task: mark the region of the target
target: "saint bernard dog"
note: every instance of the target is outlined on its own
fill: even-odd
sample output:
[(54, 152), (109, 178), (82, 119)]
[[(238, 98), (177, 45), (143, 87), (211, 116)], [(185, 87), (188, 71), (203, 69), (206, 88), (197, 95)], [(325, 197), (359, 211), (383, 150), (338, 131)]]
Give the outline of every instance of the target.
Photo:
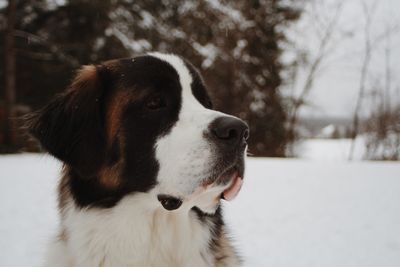
[(60, 232), (50, 245), (45, 265), (49, 267), (75, 267), (184, 266), (241, 266), (241, 261), (228, 237), (221, 213), (220, 199), (230, 200), (234, 198), (242, 185), (249, 130), (247, 124), (235, 117), (213, 110), (211, 101), (199, 72), (186, 60), (171, 54), (151, 53), (134, 58), (111, 60), (98, 65), (82, 66), (67, 91), (55, 98), (44, 108), (28, 117), (28, 127), (31, 133), (50, 154), (63, 162), (63, 168), (59, 188)]

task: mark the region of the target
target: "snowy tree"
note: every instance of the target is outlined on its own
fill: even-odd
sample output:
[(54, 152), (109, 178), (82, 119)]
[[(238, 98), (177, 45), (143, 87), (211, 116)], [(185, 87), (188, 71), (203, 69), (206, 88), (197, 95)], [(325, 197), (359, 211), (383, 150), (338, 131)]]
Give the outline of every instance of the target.
[(283, 156), (288, 138), (285, 128), (286, 117), (280, 93), (281, 73), (285, 67), (280, 60), (282, 49), (280, 43), (285, 41), (284, 29), (300, 15), (299, 1), (289, 0), (219, 1), (221, 0), (185, 1), (163, 0), (142, 0), (94, 1), (70, 0), (60, 4), (43, 0), (39, 1), (19, 1), (17, 29), (18, 53), (17, 57), (18, 79), (18, 100), (35, 108), (41, 105), (55, 93), (64, 89), (75, 69), (82, 64), (97, 63), (108, 59), (136, 55), (155, 50), (179, 54), (191, 61), (200, 69), (215, 99), (215, 107), (219, 110), (239, 116), (249, 122), (251, 130), (250, 153), (260, 156)]

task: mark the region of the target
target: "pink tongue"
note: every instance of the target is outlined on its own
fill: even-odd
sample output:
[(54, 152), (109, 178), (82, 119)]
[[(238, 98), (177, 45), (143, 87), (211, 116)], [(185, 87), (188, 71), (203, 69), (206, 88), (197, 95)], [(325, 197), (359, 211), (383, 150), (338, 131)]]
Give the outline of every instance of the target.
[(223, 198), (228, 201), (230, 201), (234, 199), (240, 191), (243, 181), (242, 177), (236, 176), (233, 181), (229, 188), (225, 189), (223, 193)]

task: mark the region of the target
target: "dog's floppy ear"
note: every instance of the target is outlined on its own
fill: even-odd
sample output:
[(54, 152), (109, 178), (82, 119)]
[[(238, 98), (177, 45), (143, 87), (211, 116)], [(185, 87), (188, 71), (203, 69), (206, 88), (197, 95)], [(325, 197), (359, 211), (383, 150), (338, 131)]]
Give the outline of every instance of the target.
[(105, 149), (105, 135), (103, 114), (104, 96), (107, 85), (105, 79), (108, 69), (104, 66), (100, 66), (88, 65), (81, 68), (66, 92), (53, 99), (49, 104), (39, 111), (28, 118), (28, 128), (30, 132), (41, 144), (48, 152), (73, 168), (84, 176), (89, 177), (97, 170), (104, 159)]

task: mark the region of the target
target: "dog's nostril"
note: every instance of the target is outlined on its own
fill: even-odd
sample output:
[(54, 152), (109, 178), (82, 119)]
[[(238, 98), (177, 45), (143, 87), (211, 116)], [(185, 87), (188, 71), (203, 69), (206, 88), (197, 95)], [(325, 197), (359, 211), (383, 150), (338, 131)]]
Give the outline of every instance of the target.
[(211, 123), (211, 131), (215, 137), (216, 137), (220, 140), (227, 141), (232, 141), (236, 142), (242, 140), (242, 139), (247, 140), (249, 134), (248, 125), (241, 120), (237, 118), (231, 117), (220, 117), (216, 119)]
[(219, 128), (212, 130), (215, 136), (219, 138), (220, 139), (227, 139), (225, 140), (235, 139), (237, 136), (238, 135), (235, 129), (231, 129), (227, 128), (226, 129), (222, 128), (218, 129)]
[(244, 131), (243, 138), (243, 139), (247, 141), (249, 137), (249, 129), (247, 129)]
[(236, 130), (235, 129), (231, 129), (230, 128), (229, 133), (227, 137), (229, 139), (233, 139), (237, 137), (237, 135), (238, 135)]

